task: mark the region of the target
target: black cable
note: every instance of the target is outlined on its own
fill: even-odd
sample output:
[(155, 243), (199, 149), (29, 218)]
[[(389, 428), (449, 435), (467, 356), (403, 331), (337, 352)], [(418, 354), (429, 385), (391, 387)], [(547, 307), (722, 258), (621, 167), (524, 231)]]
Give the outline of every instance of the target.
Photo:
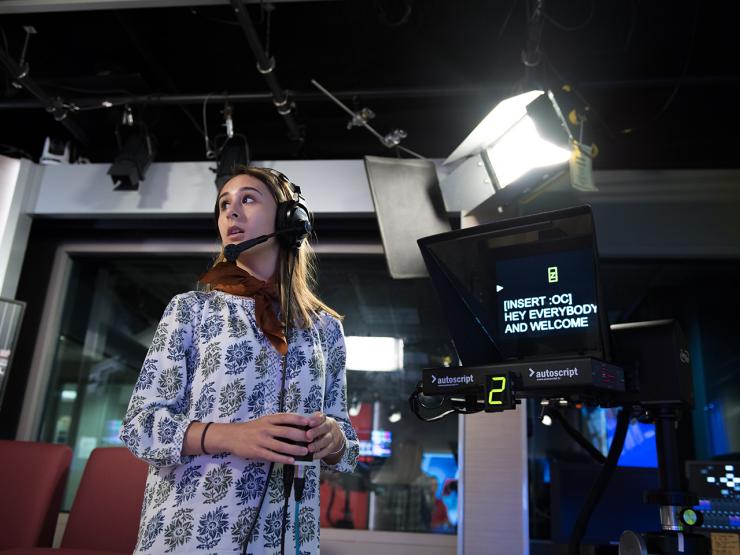
[(498, 41), (501, 39), (515, 9), (519, 2), (519, 0), (513, 0), (501, 26), (496, 39)]
[[(269, 485), (274, 465), (274, 461), (270, 466), (257, 510), (248, 534), (246, 535), (242, 549), (242, 555), (246, 555), (248, 546), (253, 532), (259, 517)], [(297, 253), (293, 253), (289, 272), (286, 313), (285, 326), (285, 331), (286, 343), (288, 338), (292, 282), (295, 260)], [(279, 401), (279, 412), (283, 413), (285, 400), (285, 385), (287, 370), (287, 352), (282, 358), (282, 370), (281, 387)], [(283, 512), (283, 519), (281, 543), (281, 554), (283, 552), (286, 529), (287, 503), (288, 495), (286, 494), (286, 502)], [(285, 478), (285, 467), (284, 469), (284, 480)]]
[[(465, 402), (461, 403), (451, 398), (443, 396), (441, 401), (436, 407), (430, 407), (422, 402), (420, 398), (422, 394), (422, 387), (421, 382), (418, 382), (416, 388), (409, 397), (409, 403), (410, 409), (421, 421), (430, 422), (438, 420), (453, 413), (466, 415), (481, 412), (483, 408), (472, 409), (468, 408)], [(431, 417), (422, 415), (420, 409), (435, 410), (441, 409), (444, 411)], [(448, 408), (443, 409), (446, 405)]]
[(259, 515), (265, 499), (274, 466), (274, 462), (271, 462), (267, 475), (266, 481), (261, 496), (253, 521), (248, 533), (245, 537), (243, 546), (241, 551), (242, 555), (247, 555), (247, 548), (248, 546), (255, 527), (259, 519)]
[(285, 555), (285, 541), (287, 530), (288, 509), (292, 484), (294, 475), (295, 467), (291, 465), (283, 467), (283, 486), (284, 496), (283, 513), (282, 517), (283, 519), (281, 537), (281, 549), (280, 551), (281, 555)]
[[(281, 555), (284, 555), (285, 539), (287, 528), (287, 517), (290, 492), (290, 488), (292, 484), (294, 469), (293, 465), (288, 467), (284, 466), (283, 471), (284, 500), (281, 539)], [(287, 285), (285, 315), (285, 331), (286, 343), (289, 335), (292, 294), (292, 282), (295, 263), (298, 256), (298, 247), (291, 249), (292, 255), (289, 264), (288, 283)], [(285, 399), (287, 396), (285, 388), (286, 379), (287, 351), (284, 357), (286, 363), (283, 367), (279, 404), (281, 413), (285, 410)]]
[(305, 487), (305, 471), (300, 467), (296, 467), (297, 474), (294, 479), (294, 500), (298, 503), (302, 500)]
[(689, 42), (688, 50), (681, 75), (678, 80), (673, 90), (656, 115), (652, 119), (653, 122), (659, 119), (667, 110), (672, 103), (680, 88), (687, 74), (693, 52), (698, 24), (701, 2), (698, 0), (696, 2), (691, 36)]
[(207, 120), (207, 116), (206, 112), (207, 108), (207, 103), (210, 96), (216, 93), (209, 92), (206, 96), (203, 102), (202, 110), (203, 133), (204, 137), (206, 150), (206, 157), (209, 161), (217, 157), (217, 151), (211, 149), (210, 140), (208, 133)]
[(569, 555), (579, 555), (580, 544), (586, 531), (590, 517), (597, 506), (615, 469), (623, 448), (630, 418), (630, 411), (624, 406), (617, 416), (617, 420), (615, 432), (606, 460), (582, 507), (570, 536), (568, 552)]
[[(248, 533), (245, 537), (243, 546), (241, 551), (242, 555), (247, 555), (247, 548), (256, 525), (259, 519), (259, 517), (268, 489), (275, 463), (271, 462), (267, 475), (264, 488), (263, 489), (254, 519)], [(287, 352), (282, 358), (282, 373), (285, 377), (287, 361)], [(282, 400), (280, 400), (280, 405), (282, 408)]]
[(546, 410), (545, 413), (556, 419), (572, 439), (578, 443), (582, 448), (588, 452), (591, 457), (601, 464), (606, 464), (606, 457), (568, 421), (560, 411), (556, 409), (554, 410)]

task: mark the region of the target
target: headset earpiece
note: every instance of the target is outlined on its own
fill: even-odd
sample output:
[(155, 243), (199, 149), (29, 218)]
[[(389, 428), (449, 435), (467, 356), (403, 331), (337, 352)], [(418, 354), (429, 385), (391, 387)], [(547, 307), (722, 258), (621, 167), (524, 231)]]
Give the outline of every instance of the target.
[(294, 184), (283, 174), (276, 170), (271, 170), (277, 177), (287, 185), (294, 197), (290, 200), (280, 202), (277, 207), (275, 229), (279, 243), (288, 250), (298, 249), (313, 229), (312, 219), (301, 193), (300, 187)]

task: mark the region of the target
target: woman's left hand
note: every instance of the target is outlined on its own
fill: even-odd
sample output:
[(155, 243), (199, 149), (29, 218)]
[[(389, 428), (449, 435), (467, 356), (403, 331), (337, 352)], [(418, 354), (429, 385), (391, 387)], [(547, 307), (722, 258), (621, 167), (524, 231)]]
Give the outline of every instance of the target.
[(329, 464), (336, 464), (341, 458), (345, 445), (345, 440), (344, 435), (334, 419), (320, 412), (315, 412), (309, 419), (309, 424), (310, 428), (306, 433), (309, 443), (308, 447), (309, 453), (314, 453), (314, 460), (318, 460), (326, 458)]

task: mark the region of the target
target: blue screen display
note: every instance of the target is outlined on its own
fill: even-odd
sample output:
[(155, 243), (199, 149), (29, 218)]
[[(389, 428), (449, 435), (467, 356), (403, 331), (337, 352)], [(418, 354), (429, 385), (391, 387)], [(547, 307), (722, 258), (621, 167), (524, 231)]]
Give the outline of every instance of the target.
[[(655, 425), (633, 422), (629, 426), (621, 455), (618, 461), (618, 466), (652, 468), (657, 468), (657, 455), (655, 437)], [(613, 438), (616, 426), (616, 409), (611, 408), (607, 409), (584, 409), (587, 422), (588, 434), (592, 442), (606, 455), (609, 446)]]
[(421, 467), (422, 471), (436, 478), (438, 485), (436, 492), (435, 497), (443, 502), (446, 508), (449, 521), (452, 526), (456, 526), (458, 521), (457, 494), (457, 488), (458, 468), (453, 455), (450, 453), (423, 453)]

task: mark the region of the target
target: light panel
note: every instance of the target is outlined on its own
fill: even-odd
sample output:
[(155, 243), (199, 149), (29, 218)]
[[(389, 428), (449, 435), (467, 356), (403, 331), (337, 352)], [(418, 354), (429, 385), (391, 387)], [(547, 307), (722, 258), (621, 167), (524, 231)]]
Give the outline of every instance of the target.
[(348, 336), (345, 339), (347, 352), (346, 369), (351, 370), (383, 372), (403, 370), (403, 339), (388, 337), (376, 337)]

